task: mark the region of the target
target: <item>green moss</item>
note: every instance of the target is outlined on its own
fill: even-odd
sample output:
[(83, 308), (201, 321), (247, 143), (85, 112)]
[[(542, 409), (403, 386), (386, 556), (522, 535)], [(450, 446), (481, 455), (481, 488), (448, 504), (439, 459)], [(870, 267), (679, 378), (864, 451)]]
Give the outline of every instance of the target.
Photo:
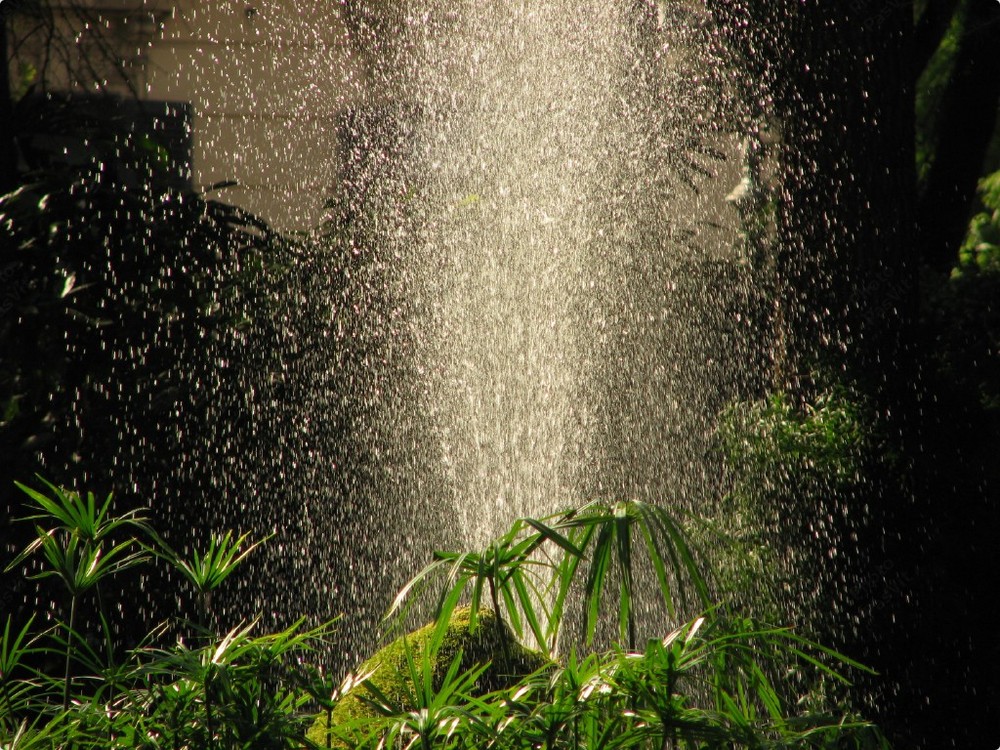
[[(432, 684), (437, 690), (458, 652), (462, 651), (461, 672), (479, 665), (490, 664), (476, 682), (474, 696), (511, 688), (523, 677), (552, 663), (547, 657), (520, 644), (504, 621), (491, 610), (480, 610), (474, 631), (470, 627), (470, 608), (457, 609), (451, 618), (441, 646), (432, 663)], [(387, 698), (409, 710), (414, 707), (407, 705), (407, 696), (411, 692), (405, 640), (415, 663), (419, 665), (436, 626), (431, 623), (388, 644), (357, 669), (356, 674), (371, 674), (370, 680)], [(347, 693), (337, 704), (332, 713), (332, 724), (335, 728), (360, 719), (376, 717), (374, 710), (357, 696), (366, 690), (359, 686)], [(327, 744), (327, 722), (325, 713), (318, 717), (308, 732), (308, 738), (320, 746)]]

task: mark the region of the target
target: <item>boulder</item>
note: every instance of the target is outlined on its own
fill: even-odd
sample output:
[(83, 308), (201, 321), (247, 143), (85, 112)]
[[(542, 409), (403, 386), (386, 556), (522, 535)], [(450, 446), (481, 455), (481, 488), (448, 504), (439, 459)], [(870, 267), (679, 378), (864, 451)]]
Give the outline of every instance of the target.
[[(487, 669), (479, 676), (472, 694), (476, 696), (513, 687), (524, 677), (552, 663), (547, 657), (520, 644), (507, 624), (490, 609), (480, 610), (474, 631), (470, 626), (470, 608), (458, 608), (450, 619), (441, 646), (432, 663), (432, 685), (438, 689), (458, 651), (462, 651), (461, 672), (489, 662)], [(360, 666), (355, 673), (361, 675), (371, 673), (370, 680), (386, 697), (408, 709), (415, 708), (406, 704), (406, 696), (410, 691), (410, 672), (407, 662), (405, 639), (417, 667), (422, 663), (423, 653), (435, 629), (435, 624), (431, 623), (388, 644)], [(376, 717), (375, 710), (357, 696), (366, 694), (365, 688), (359, 684), (352, 689), (336, 704), (331, 717), (334, 728), (367, 717)], [(325, 711), (316, 720), (306, 736), (321, 747), (327, 744)], [(334, 741), (335, 746), (344, 746)]]

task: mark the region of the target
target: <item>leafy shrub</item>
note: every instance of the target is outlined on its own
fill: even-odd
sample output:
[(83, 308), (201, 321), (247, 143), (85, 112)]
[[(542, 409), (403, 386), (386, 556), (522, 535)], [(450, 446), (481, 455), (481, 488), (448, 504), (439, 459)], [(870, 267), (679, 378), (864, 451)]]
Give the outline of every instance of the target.
[[(401, 591), (387, 617), (388, 632), (401, 630), (410, 613), (409, 601), (418, 593), (435, 595), (435, 620), (417, 633), (396, 639), (382, 654), (336, 685), (304, 663), (315, 645), (331, 636), (331, 624), (309, 629), (301, 622), (277, 634), (253, 636), (255, 621), (217, 632), (208, 616), (203, 623), (168, 623), (122, 654), (109, 640), (109, 615), (98, 602), (102, 632), (82, 633), (66, 620), (40, 631), (33, 620), (19, 626), (8, 617), (0, 642), (0, 746), (8, 748), (275, 748), (344, 746), (362, 748), (686, 748), (886, 748), (885, 740), (871, 724), (816, 703), (801, 710), (791, 673), (807, 671), (846, 683), (845, 669), (865, 669), (853, 661), (789, 631), (735, 615), (724, 606), (707, 606), (711, 581), (681, 525), (663, 508), (629, 502), (606, 505), (596, 503), (541, 519), (522, 519), (480, 553), (442, 552)], [(101, 582), (161, 557), (200, 591), (211, 592), (252, 549), (244, 536), (220, 535), (207, 552), (181, 556), (161, 541), (138, 510), (115, 517), (112, 504), (46, 484), (47, 493), (25, 487), (37, 536), (7, 567), (17, 567), (41, 552), (37, 576), (60, 579), (70, 599), (99, 594)], [(639, 559), (654, 568), (654, 592), (677, 623), (642, 646), (634, 642)], [(607, 652), (590, 652), (598, 619), (609, 618), (618, 625), (619, 643)], [(567, 638), (560, 633), (567, 609), (581, 606), (582, 638), (564, 654)], [(66, 670), (28, 667), (29, 656), (41, 654), (65, 659)], [(534, 640), (544, 654), (532, 654), (514, 636)], [(309, 707), (323, 711), (308, 737)], [(680, 613), (693, 604), (705, 612), (688, 620)], [(479, 608), (487, 596), (494, 610)]]
[[(480, 553), (442, 553), (402, 591), (390, 613), (390, 623), (406, 613), (405, 602), (415, 590), (437, 594), (436, 621), (394, 644), (394, 661), (405, 689), (389, 692), (371, 661), (347, 679), (309, 736), (317, 745), (368, 748), (537, 747), (541, 748), (670, 747), (678, 748), (785, 747), (886, 747), (885, 740), (872, 725), (818, 703), (800, 712), (792, 672), (810, 671), (836, 681), (847, 680), (832, 664), (864, 669), (859, 664), (786, 630), (737, 616), (718, 605), (647, 642), (642, 649), (633, 644), (638, 559), (633, 547), (644, 551), (666, 609), (682, 620), (674, 604), (686, 587), (700, 606), (708, 596), (708, 578), (701, 570), (700, 558), (675, 520), (663, 509), (633, 502), (610, 505), (594, 504), (541, 519), (523, 519)], [(523, 636), (531, 636), (547, 655), (540, 668), (508, 687), (483, 694), (479, 679), (491, 662), (471, 660), (446, 646), (459, 613), (460, 630), (493, 627), (495, 611), (476, 609), (489, 590), (489, 599)], [(560, 627), (571, 602), (583, 608), (584, 638), (561, 657)], [(578, 647), (591, 645), (597, 620), (609, 616), (618, 623), (619, 642), (611, 651), (579, 654)], [(369, 707), (365, 712), (339, 709), (347, 703)], [(465, 596), (473, 602), (472, 609), (457, 609)], [(618, 605), (605, 612), (608, 598)], [(493, 664), (507, 657), (493, 653)]]
[(790, 598), (807, 608), (817, 592), (809, 593), (816, 576), (800, 551), (792, 548), (806, 538), (825, 548), (836, 547), (839, 526), (848, 512), (848, 501), (864, 482), (874, 442), (871, 416), (864, 405), (840, 387), (823, 388), (810, 401), (797, 401), (781, 391), (763, 400), (733, 403), (721, 417), (718, 438), (724, 458), (728, 491), (721, 502), (715, 520), (732, 544), (718, 547), (714, 562), (727, 590), (757, 603), (768, 617), (788, 616), (783, 603)]
[(983, 178), (979, 183), (979, 192), (984, 210), (976, 214), (971, 220), (967, 236), (961, 247), (959, 255), (959, 264), (955, 274), (975, 272), (1000, 273), (1000, 170)]
[[(380, 650), (355, 671), (362, 679), (352, 678), (347, 684), (342, 699), (331, 705), (329, 713), (321, 714), (309, 732), (308, 737), (321, 746), (328, 741), (328, 728), (332, 737), (338, 737), (338, 744), (349, 744), (350, 727), (365, 726), (379, 717), (378, 709), (363, 697), (364, 691), (349, 689), (364, 681), (369, 691), (379, 696), (383, 706), (414, 705), (415, 678), (420, 683), (424, 668), (430, 672), (430, 689), (440, 692), (448, 677), (448, 671), (457, 662), (460, 674), (474, 673), (476, 677), (469, 689), (472, 695), (481, 696), (493, 691), (512, 689), (520, 680), (552, 663), (544, 655), (526, 648), (517, 641), (509, 627), (491, 610), (481, 610), (476, 619), (478, 627), (472, 628), (471, 608), (464, 607), (454, 610), (436, 652), (431, 646), (437, 626), (431, 623), (412, 633), (401, 636)], [(410, 667), (420, 662), (422, 666), (417, 675), (411, 674)], [(424, 667), (423, 662), (425, 655), (432, 655)]]
[[(57, 579), (70, 600), (68, 620), (55, 619), (50, 627), (39, 629), (34, 617), (19, 627), (8, 614), (0, 640), (0, 747), (201, 748), (279, 748), (300, 746), (309, 694), (300, 687), (304, 657), (331, 632), (331, 624), (309, 629), (300, 621), (276, 634), (254, 635), (256, 619), (220, 633), (211, 628), (209, 612), (203, 622), (168, 621), (150, 633), (135, 648), (119, 649), (101, 585), (108, 580), (149, 564), (154, 556), (164, 559), (202, 592), (212, 591), (254, 547), (224, 534), (203, 554), (180, 555), (168, 547), (148, 525), (141, 509), (115, 516), (111, 496), (99, 503), (93, 494), (82, 495), (45, 483), (46, 493), (21, 485), (31, 502), (28, 520), (35, 526), (36, 538), (6, 566), (9, 571), (39, 558), (31, 577)], [(75, 613), (84, 597), (97, 599), (97, 630), (80, 630)]]

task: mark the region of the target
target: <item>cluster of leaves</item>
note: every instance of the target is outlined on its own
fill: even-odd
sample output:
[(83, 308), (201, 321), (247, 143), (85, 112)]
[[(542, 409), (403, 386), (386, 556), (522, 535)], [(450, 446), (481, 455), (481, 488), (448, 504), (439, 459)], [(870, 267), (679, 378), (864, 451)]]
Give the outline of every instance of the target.
[(1000, 274), (1000, 170), (988, 175), (979, 181), (979, 192), (984, 210), (976, 214), (971, 220), (968, 234), (960, 249), (957, 274), (978, 272)]
[[(91, 493), (81, 495), (47, 483), (43, 492), (21, 485), (30, 500), (35, 537), (6, 567), (26, 570), (33, 579), (56, 579), (69, 601), (69, 616), (42, 627), (35, 617), (19, 624), (8, 614), (0, 638), (0, 747), (13, 749), (77, 747), (124, 748), (279, 748), (300, 746), (309, 695), (300, 685), (306, 674), (301, 660), (330, 634), (331, 625), (308, 629), (301, 620), (283, 632), (255, 636), (256, 619), (220, 633), (209, 622), (167, 621), (146, 635), (135, 647), (121, 649), (101, 589), (128, 569), (138, 572), (158, 558), (165, 561), (195, 593), (207, 599), (256, 545), (228, 534), (216, 536), (205, 553), (178, 554), (155, 533), (139, 509), (115, 515), (110, 496), (101, 502)], [(77, 613), (86, 598), (97, 600), (97, 618), (80, 625)]]
[[(784, 628), (772, 627), (707, 605), (711, 591), (697, 554), (675, 519), (663, 509), (632, 501), (613, 505), (593, 504), (542, 519), (522, 519), (481, 553), (440, 553), (398, 596), (387, 618), (398, 627), (411, 595), (438, 582), (435, 618), (431, 626), (391, 643), (394, 680), (386, 675), (378, 654), (334, 691), (328, 708), (310, 732), (311, 741), (320, 746), (366, 748), (628, 748), (835, 747), (886, 748), (885, 739), (869, 723), (815, 706), (805, 711), (798, 705), (801, 674), (810, 670), (834, 680), (847, 680), (831, 663), (863, 667)], [(482, 676), (491, 664), (466, 659), (464, 651), (446, 647), (456, 628), (494, 627), (498, 611), (510, 627), (509, 639), (500, 638), (493, 661), (510, 665), (506, 651), (521, 648), (513, 638), (531, 639), (541, 650), (538, 669), (514, 676), (513, 684), (484, 692)], [(706, 612), (640, 647), (635, 641), (637, 603), (652, 595), (677, 621), (685, 596)], [(573, 647), (560, 656), (560, 632), (574, 603), (582, 609), (583, 651)], [(599, 621), (608, 617), (618, 625), (616, 643), (607, 651), (591, 651)], [(636, 585), (639, 569), (652, 567), (656, 583), (648, 589)], [(616, 603), (610, 613), (604, 608), (608, 598)], [(478, 609), (487, 599), (496, 609)], [(350, 711), (337, 710), (350, 701)]]
[[(126, 571), (162, 558), (205, 601), (255, 546), (232, 534), (218, 535), (204, 553), (178, 555), (153, 530), (140, 510), (114, 515), (110, 496), (102, 502), (46, 483), (45, 492), (22, 486), (31, 503), (35, 540), (8, 564), (13, 569), (39, 557), (31, 576), (59, 580), (70, 602), (70, 617), (39, 630), (34, 619), (18, 625), (8, 616), (0, 641), (0, 746), (17, 749), (70, 747), (197, 748), (369, 747), (374, 748), (761, 748), (886, 748), (885, 740), (873, 726), (852, 716), (796, 704), (805, 671), (847, 682), (840, 669), (864, 667), (793, 632), (736, 616), (710, 603), (710, 587), (699, 557), (678, 522), (664, 509), (640, 503), (594, 504), (541, 519), (522, 519), (481, 553), (441, 553), (401, 591), (387, 615), (388, 631), (403, 630), (415, 592), (435, 593), (435, 620), (418, 634), (397, 639), (394, 688), (389, 688), (370, 663), (337, 684), (302, 663), (309, 652), (331, 634), (331, 624), (307, 630), (301, 621), (276, 635), (253, 636), (256, 620), (223, 632), (208, 623), (167, 623), (124, 652), (116, 647), (101, 595), (102, 583)], [(675, 618), (694, 605), (705, 612), (640, 647), (636, 642), (636, 606), (651, 594)], [(560, 631), (570, 607), (580, 605), (585, 657), (574, 648), (560, 657)], [(618, 642), (605, 653), (591, 650), (610, 598)], [(100, 615), (93, 633), (79, 628), (74, 614), (81, 599), (94, 596)], [(479, 649), (467, 651), (448, 637), (458, 617), (467, 633), (481, 633)], [(637, 584), (643, 558), (655, 581), (647, 592)], [(59, 673), (36, 664), (57, 655), (65, 664)], [(323, 710), (307, 737), (305, 727), (317, 705)], [(532, 640), (543, 651), (534, 655), (515, 639)], [(355, 708), (338, 716), (338, 708), (350, 701)], [(187, 633), (170, 645), (162, 645), (179, 631)], [(488, 599), (495, 610), (479, 608)]]
[(312, 742), (329, 747), (366, 747), (631, 748), (834, 747), (885, 748), (884, 740), (870, 724), (855, 718), (817, 711), (789, 716), (781, 685), (767, 673), (782, 656), (804, 654), (808, 644), (785, 630), (716, 617), (697, 618), (668, 633), (664, 639), (651, 639), (643, 651), (621, 650), (579, 658), (572, 652), (563, 664), (553, 664), (520, 678), (513, 688), (478, 695), (474, 687), (486, 664), (461, 669), (461, 654), (446, 663), (447, 672), (437, 682), (427, 677), (436, 671), (431, 652), (408, 652), (402, 697), (389, 696), (369, 677), (356, 686), (371, 713), (329, 728), (320, 721), (310, 734)]
[(756, 594), (760, 606), (773, 617), (783, 608), (773, 598), (778, 590), (804, 597), (801, 587), (811, 585), (802, 576), (801, 560), (786, 571), (794, 539), (826, 537), (831, 543), (836, 534), (830, 512), (847, 512), (846, 499), (862, 485), (868, 473), (867, 463), (875, 453), (872, 419), (865, 406), (842, 387), (821, 388), (811, 400), (797, 399), (779, 390), (763, 400), (731, 403), (720, 419), (718, 438), (724, 461), (728, 491), (720, 503), (717, 521), (732, 545), (717, 546), (714, 563), (728, 591)]
[(721, 422), (720, 435), (723, 450), (736, 480), (735, 494), (767, 493), (803, 496), (855, 481), (869, 433), (862, 407), (841, 389), (831, 388), (819, 392), (814, 399), (797, 403), (789, 394), (779, 391), (760, 401), (735, 403), (729, 407)]

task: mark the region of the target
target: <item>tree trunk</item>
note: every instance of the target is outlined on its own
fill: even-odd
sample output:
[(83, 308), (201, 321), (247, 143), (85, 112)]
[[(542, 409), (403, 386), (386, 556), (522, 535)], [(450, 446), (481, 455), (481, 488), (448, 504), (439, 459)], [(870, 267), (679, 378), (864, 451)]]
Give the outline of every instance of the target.
[(914, 46), (914, 78), (920, 75), (934, 55), (950, 25), (955, 12), (960, 0), (933, 0), (928, 2), (916, 24)]
[(982, 174), (985, 156), (995, 127), (1000, 96), (1000, 3), (966, 0), (964, 8), (964, 29), (954, 63), (954, 70), (943, 98), (933, 161), (919, 208), (920, 244), (923, 258), (931, 269), (942, 273), (948, 273), (956, 263), (958, 249), (966, 233), (979, 178)]
[(16, 186), (16, 154), (14, 140), (13, 105), (11, 98), (6, 14), (4, 9), (0, 7), (0, 195), (7, 193)]

